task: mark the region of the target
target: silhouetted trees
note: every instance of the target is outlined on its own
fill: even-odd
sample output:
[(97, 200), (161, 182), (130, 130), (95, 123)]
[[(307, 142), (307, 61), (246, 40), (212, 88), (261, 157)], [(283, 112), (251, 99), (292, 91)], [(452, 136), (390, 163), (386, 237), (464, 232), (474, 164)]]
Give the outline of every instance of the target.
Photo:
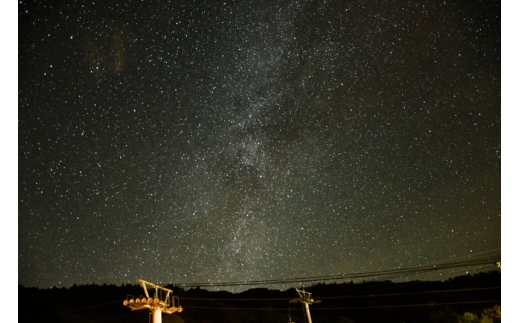
[(462, 315), (458, 316), (457, 323), (494, 323), (501, 322), (501, 307), (497, 305), (493, 307), (488, 309), (484, 309), (480, 316), (473, 313), (467, 312)]

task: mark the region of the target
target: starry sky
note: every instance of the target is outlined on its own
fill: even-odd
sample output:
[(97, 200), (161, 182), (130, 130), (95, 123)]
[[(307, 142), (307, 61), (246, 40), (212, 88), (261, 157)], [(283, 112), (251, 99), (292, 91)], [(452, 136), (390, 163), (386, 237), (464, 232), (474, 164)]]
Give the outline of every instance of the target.
[(69, 287), (75, 284), (136, 284), (138, 279), (159, 283), (224, 282), (343, 274), (404, 268), (480, 255), (501, 254), (501, 18), (499, 1), (301, 1), (35, 1), (21, 0), (18, 9), (18, 282), (28, 287)]

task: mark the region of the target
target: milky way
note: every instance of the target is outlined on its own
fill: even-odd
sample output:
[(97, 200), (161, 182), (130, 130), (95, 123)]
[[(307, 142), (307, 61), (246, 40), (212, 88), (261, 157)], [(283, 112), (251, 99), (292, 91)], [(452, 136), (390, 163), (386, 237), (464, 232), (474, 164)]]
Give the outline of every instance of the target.
[[(43, 288), (76, 284), (135, 283), (139, 279), (160, 283), (221, 282), (343, 274), (411, 267), (479, 254), (500, 254), (500, 44), (500, 1), (420, 3), (404, 1), (395, 4), (357, 1), (179, 1), (172, 2), (106, 1), (65, 3), (20, 1), (19, 5), (18, 252), (18, 283)], [(443, 274), (459, 275), (466, 269)]]

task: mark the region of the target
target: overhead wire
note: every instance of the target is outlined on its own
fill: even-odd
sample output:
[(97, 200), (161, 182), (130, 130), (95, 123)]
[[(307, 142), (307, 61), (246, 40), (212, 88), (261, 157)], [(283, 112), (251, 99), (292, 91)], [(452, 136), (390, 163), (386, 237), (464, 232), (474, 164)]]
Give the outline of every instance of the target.
[[(352, 294), (354, 295), (367, 292), (374, 292), (375, 291), (386, 290), (394, 288), (399, 288), (403, 286), (401, 285), (397, 285), (394, 281), (390, 281), (384, 284), (389, 285), (394, 285), (388, 287), (382, 288), (378, 288), (376, 287), (381, 287), (381, 285), (377, 286), (367, 286), (365, 287), (361, 286), (356, 294)], [(388, 277), (384, 277), (387, 279), (385, 280), (390, 280), (398, 278), (403, 278), (403, 277), (415, 275), (415, 273), (407, 273), (409, 274), (401, 275), (396, 275)], [(423, 284), (427, 281), (413, 281), (406, 285), (407, 286), (418, 284)], [(482, 266), (477, 266), (470, 269), (473, 269), (478, 268), (482, 268)], [(366, 290), (364, 291), (360, 292), (358, 291), (362, 289), (364, 289)], [(323, 294), (320, 294), (320, 298)], [(366, 289), (370, 289), (368, 291)], [(463, 269), (466, 270), (468, 269)], [(376, 288), (378, 289), (373, 289)]]
[(185, 287), (218, 287), (241, 286), (268, 285), (298, 283), (350, 279), (372, 277), (377, 277), (393, 275), (398, 275), (407, 273), (411, 275), (461, 267), (476, 266), (482, 266), (495, 263), (501, 258), (495, 257), (486, 257), (488, 258), (454, 262), (423, 266), (412, 267), (408, 268), (369, 272), (354, 274), (345, 274), (335, 275), (298, 277), (286, 279), (258, 280), (235, 282), (198, 283), (192, 283), (188, 284), (184, 283), (175, 283), (174, 286)]
[[(397, 285), (394, 281), (390, 281), (383, 283), (379, 284), (376, 286), (362, 286), (339, 290), (331, 292), (316, 294), (317, 297), (323, 298), (323, 295), (327, 295), (345, 292), (346, 291), (351, 292), (350, 296), (351, 295), (357, 295), (367, 293), (372, 293), (378, 291), (399, 288), (407, 287), (412, 285), (423, 284), (427, 282), (418, 280), (417, 281), (403, 282)], [(408, 274), (404, 275), (389, 277), (384, 277), (388, 280), (395, 278), (402, 278), (407, 276), (414, 275), (413, 274)], [(385, 285), (389, 287), (380, 288)], [(482, 268), (480, 267), (472, 267), (475, 268)]]
[(467, 255), (450, 258), (444, 260), (436, 261), (425, 265), (429, 265), (446, 262), (455, 259), (457, 259), (469, 257), (481, 254), (488, 253), (496, 251), (501, 250), (501, 248), (495, 248), (497, 249), (493, 249), (480, 252), (476, 253), (467, 254)]
[[(440, 261), (442, 264), (442, 262), (451, 261), (455, 259), (458, 259), (473, 256), (479, 254), (493, 252), (501, 249), (499, 248), (495, 249), (494, 249), (481, 252), (473, 254), (470, 254), (449, 259)], [(386, 279), (390, 279), (401, 278), (408, 276), (414, 275), (414, 273), (410, 273), (412, 274), (407, 274), (389, 277), (386, 277)], [(467, 271), (472, 270), (477, 268), (481, 269), (483, 269), (481, 268), (492, 264), (483, 265), (472, 267), (473, 268), (458, 269)], [(403, 287), (398, 285), (399, 286), (392, 286), (385, 288), (379, 288), (375, 290), (380, 290), (396, 288)], [(344, 290), (340, 291), (335, 291), (326, 293), (318, 294), (320, 295), (324, 295), (338, 293), (344, 291)], [(408, 286), (411, 284), (417, 284), (424, 283), (424, 281), (417, 281), (415, 282), (410, 282)], [(360, 289), (368, 289), (373, 288), (370, 286), (366, 286), (364, 287), (360, 287)], [(385, 284), (390, 284), (395, 285), (394, 282), (389, 282)], [(457, 270), (451, 272), (451, 274), (453, 274), (457, 272)], [(426, 265), (425, 266), (431, 265), (437, 263), (431, 263)], [(353, 289), (349, 289), (350, 292)], [(493, 263), (492, 265), (496, 265)], [(419, 275), (421, 274), (416, 274)], [(381, 286), (380, 284), (379, 287)]]

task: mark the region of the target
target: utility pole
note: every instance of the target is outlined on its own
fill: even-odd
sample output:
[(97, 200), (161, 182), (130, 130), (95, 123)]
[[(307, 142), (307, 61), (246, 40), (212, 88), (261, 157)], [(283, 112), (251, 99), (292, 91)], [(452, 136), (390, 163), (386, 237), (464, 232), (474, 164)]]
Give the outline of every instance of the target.
[(309, 307), (309, 304), (314, 304), (319, 303), (322, 301), (320, 300), (314, 300), (310, 298), (311, 293), (303, 291), (297, 290), (296, 290), (301, 298), (289, 300), (292, 303), (300, 303), (304, 304), (305, 309), (308, 320), (308, 323), (312, 323)]
[[(170, 296), (171, 290), (165, 288), (139, 279), (138, 281), (143, 287), (146, 297), (134, 297), (128, 294), (126, 299), (123, 303), (124, 306), (129, 307), (132, 311), (145, 309), (149, 309), (153, 314), (153, 323), (162, 323), (162, 313), (171, 314), (176, 312), (181, 313), (183, 310), (179, 303), (179, 298), (176, 296)], [(155, 293), (152, 299), (149, 295), (147, 289), (147, 285), (155, 289)], [(175, 298), (177, 298), (177, 306), (175, 306)]]

